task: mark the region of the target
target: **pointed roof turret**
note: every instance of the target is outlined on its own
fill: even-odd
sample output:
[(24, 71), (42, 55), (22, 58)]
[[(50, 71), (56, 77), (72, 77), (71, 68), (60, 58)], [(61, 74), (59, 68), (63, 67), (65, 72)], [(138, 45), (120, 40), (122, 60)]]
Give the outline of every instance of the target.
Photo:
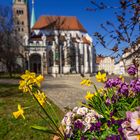
[(30, 28), (32, 28), (34, 25), (36, 21), (35, 13), (34, 6), (34, 0), (32, 0), (32, 7), (31, 20)]

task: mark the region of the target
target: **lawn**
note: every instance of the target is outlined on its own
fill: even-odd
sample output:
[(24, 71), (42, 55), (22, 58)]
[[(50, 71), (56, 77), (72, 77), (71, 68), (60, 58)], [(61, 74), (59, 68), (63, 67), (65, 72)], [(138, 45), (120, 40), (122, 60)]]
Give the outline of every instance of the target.
[[(39, 113), (43, 113), (39, 108), (39, 107), (29, 94), (25, 94), (21, 93), (18, 89), (18, 85), (14, 85), (0, 84), (0, 140), (51, 140), (51, 136), (45, 133), (41, 132), (39, 132), (30, 128), (30, 126), (35, 125), (49, 126), (47, 125), (38, 114)], [(24, 107), (30, 107), (30, 108), (26, 110), (24, 116), (25, 114), (26, 119), (24, 120), (21, 118), (17, 119), (17, 120), (12, 116), (12, 112), (15, 111), (17, 111), (17, 104), (19, 103)], [(55, 112), (60, 116), (58, 116), (60, 119), (61, 120), (63, 116), (64, 115), (62, 111), (50, 101), (52, 105), (55, 109)]]
[[(11, 78), (8, 73), (2, 72), (0, 72), (0, 79), (11, 79)], [(12, 79), (20, 79), (21, 74), (20, 76), (20, 74), (12, 73)]]

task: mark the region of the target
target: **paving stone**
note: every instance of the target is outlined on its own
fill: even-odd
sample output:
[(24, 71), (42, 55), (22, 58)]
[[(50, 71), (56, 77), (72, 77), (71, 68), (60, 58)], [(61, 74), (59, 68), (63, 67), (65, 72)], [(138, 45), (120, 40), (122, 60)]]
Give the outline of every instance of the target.
[[(94, 88), (92, 87), (81, 86), (80, 83), (82, 79), (82, 77), (78, 76), (74, 77), (68, 76), (70, 77), (66, 76), (68, 77), (63, 76), (65, 77), (52, 78), (48, 77), (48, 78), (46, 77), (45, 81), (44, 81), (42, 86), (43, 92), (44, 90), (47, 95), (47, 97), (51, 99), (58, 107), (64, 111), (65, 111), (65, 108), (72, 108), (79, 105), (80, 103), (80, 102), (84, 101), (84, 97), (85, 97), (87, 91), (89, 91), (94, 92)], [(95, 77), (92, 77), (91, 79), (97, 86), (99, 88), (103, 86), (103, 84), (99, 83), (96, 82)]]

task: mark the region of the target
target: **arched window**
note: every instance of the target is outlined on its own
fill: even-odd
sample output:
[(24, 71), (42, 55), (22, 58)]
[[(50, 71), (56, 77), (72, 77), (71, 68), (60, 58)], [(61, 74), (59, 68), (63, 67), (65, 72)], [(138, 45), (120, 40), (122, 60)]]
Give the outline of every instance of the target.
[(55, 59), (56, 65), (59, 65), (60, 63), (60, 57), (59, 50), (59, 46), (56, 46), (55, 53)]
[(24, 11), (22, 9), (21, 12), (22, 16), (24, 13)]
[(49, 52), (49, 65), (50, 67), (53, 66), (53, 53), (51, 49)]
[(70, 49), (70, 61), (71, 67), (75, 68), (76, 64), (76, 59), (75, 55), (77, 55), (75, 53), (76, 49), (75, 51), (75, 46), (71, 46)]
[(17, 10), (16, 13), (19, 14), (19, 10)]

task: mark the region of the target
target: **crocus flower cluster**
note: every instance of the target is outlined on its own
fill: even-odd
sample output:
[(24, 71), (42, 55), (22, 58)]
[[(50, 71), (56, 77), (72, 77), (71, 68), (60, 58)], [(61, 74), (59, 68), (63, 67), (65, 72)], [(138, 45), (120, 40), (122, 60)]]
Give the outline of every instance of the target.
[(125, 82), (123, 84), (122, 82), (119, 86), (118, 93), (128, 96), (129, 92), (129, 84)]
[(117, 79), (113, 78), (115, 79), (111, 78), (108, 78), (106, 82), (105, 81), (105, 86), (106, 88), (110, 88), (115, 87), (121, 84), (122, 83), (122, 79), (120, 78), (115, 78)]
[(120, 94), (125, 96), (128, 97), (130, 95), (135, 95), (140, 92), (140, 79), (132, 80), (131, 79), (130, 83), (124, 82), (122, 79), (118, 78), (113, 78), (115, 79), (111, 78), (108, 78), (106, 82), (105, 83), (105, 88), (109, 89), (110, 88), (117, 88), (115, 89), (117, 94), (120, 95)]
[(75, 107), (72, 111), (68, 112), (64, 117), (62, 121), (62, 125), (65, 129), (65, 133), (67, 137), (68, 138), (72, 138), (74, 134), (75, 131), (79, 130), (83, 133), (87, 131), (91, 128), (92, 123), (93, 123), (97, 122), (97, 118), (101, 118), (102, 116), (98, 114), (98, 113), (93, 110), (91, 110), (85, 107)]
[[(83, 107), (84, 108), (74, 109), (72, 112), (72, 116), (69, 120), (67, 117), (69, 123), (65, 125), (66, 130), (67, 134), (71, 140), (77, 139), (78, 140), (86, 140), (91, 139), (96, 140), (100, 139), (109, 140), (140, 140), (140, 112), (136, 111), (127, 113), (129, 117), (126, 118), (125, 113), (130, 110), (135, 110), (136, 107), (140, 105), (140, 79), (131, 80), (130, 83), (126, 82), (125, 81), (123, 77), (119, 77), (115, 78), (108, 78), (110, 79), (105, 78), (104, 82), (105, 86), (100, 90), (91, 82), (92, 83), (95, 90), (94, 92), (87, 92), (86, 99), (86, 103), (84, 103), (84, 106), (89, 107), (89, 108), (94, 110), (94, 114), (93, 116), (88, 113), (87, 108)], [(96, 76), (97, 81), (101, 82), (100, 78), (103, 78), (99, 76)], [(103, 116), (101, 117), (97, 117), (96, 113), (99, 116)], [(68, 130), (67, 132), (67, 127), (69, 128)], [(65, 121), (65, 116), (64, 119)], [(133, 138), (132, 136), (133, 133)], [(79, 136), (78, 138), (76, 137)], [(74, 112), (75, 109), (75, 113)]]
[[(98, 122), (92, 124), (92, 125), (90, 129), (91, 132), (95, 133), (96, 136), (98, 136), (98, 138), (96, 137), (93, 138), (96, 140), (97, 140), (101, 138), (101, 139), (110, 140), (126, 140), (123, 133), (123, 129), (122, 129), (121, 125), (124, 121), (124, 119), (118, 119), (117, 117), (117, 119), (113, 116), (114, 114), (114, 112), (111, 112), (110, 115), (111, 116), (107, 119), (103, 118), (99, 118), (98, 121)], [(113, 130), (114, 128), (114, 126), (116, 130), (115, 131)], [(104, 135), (104, 133), (108, 134), (109, 135)]]
[(138, 72), (138, 68), (133, 64), (134, 65), (130, 65), (127, 70), (128, 74), (130, 75), (134, 75)]

